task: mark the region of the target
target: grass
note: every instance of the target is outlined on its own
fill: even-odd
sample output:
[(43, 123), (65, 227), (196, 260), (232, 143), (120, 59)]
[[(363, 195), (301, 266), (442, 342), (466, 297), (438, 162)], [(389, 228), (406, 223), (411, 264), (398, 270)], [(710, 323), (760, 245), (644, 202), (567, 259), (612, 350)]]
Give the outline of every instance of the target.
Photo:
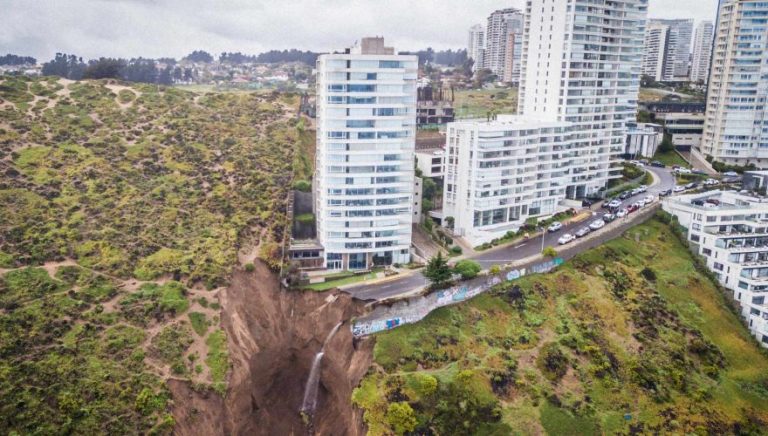
[(206, 344), (208, 347), (208, 352), (205, 361), (210, 370), (213, 381), (213, 388), (218, 392), (222, 394), (226, 393), (226, 379), (229, 366), (226, 335), (223, 330), (216, 330), (210, 334), (206, 340)]
[(455, 97), (454, 106), (457, 118), (474, 118), (478, 117), (482, 118), (486, 117), (489, 111), (494, 111), (499, 114), (514, 114), (517, 110), (517, 88), (506, 88), (508, 89), (476, 90), (456, 90), (454, 95)]
[(376, 279), (377, 274), (382, 270), (378, 269), (367, 273), (361, 274), (347, 275), (346, 273), (340, 278), (329, 280), (325, 282), (306, 285), (302, 286), (302, 289), (317, 291), (324, 291), (347, 285), (358, 283), (369, 280)]
[[(628, 433), (631, 425), (639, 433), (734, 433), (761, 430), (768, 420), (768, 357), (729, 306), (719, 287), (696, 269), (692, 256), (667, 225), (654, 219), (595, 249), (582, 253), (551, 274), (526, 276), (516, 282), (507, 282), (465, 304), (437, 309), (422, 321), (375, 335), (374, 362), (383, 369), (365, 377), (352, 400), (365, 410), (368, 427), (390, 432), (387, 422), (379, 417), (392, 398), (409, 402), (418, 415), (417, 432), (447, 424), (440, 404), (451, 403), (459, 374), (470, 371), (474, 388), (462, 394), (469, 403), (487, 404), (496, 412), (480, 420), (479, 415), (464, 415), (469, 429), (487, 425), (509, 426), (507, 433), (588, 434)], [(408, 388), (410, 377), (433, 375), (439, 383), (435, 396), (423, 396)]]
[(664, 153), (657, 151), (652, 160), (656, 160), (662, 163), (667, 166), (678, 165), (684, 167), (689, 167), (688, 162), (683, 159), (678, 152), (675, 151)]

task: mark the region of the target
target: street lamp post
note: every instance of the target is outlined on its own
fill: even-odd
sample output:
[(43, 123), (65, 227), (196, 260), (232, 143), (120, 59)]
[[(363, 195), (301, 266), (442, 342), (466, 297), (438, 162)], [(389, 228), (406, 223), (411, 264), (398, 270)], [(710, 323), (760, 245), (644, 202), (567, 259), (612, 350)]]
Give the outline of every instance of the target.
[(545, 238), (546, 233), (546, 229), (543, 227), (541, 227), (542, 235), (542, 240), (540, 253), (543, 252), (544, 248)]

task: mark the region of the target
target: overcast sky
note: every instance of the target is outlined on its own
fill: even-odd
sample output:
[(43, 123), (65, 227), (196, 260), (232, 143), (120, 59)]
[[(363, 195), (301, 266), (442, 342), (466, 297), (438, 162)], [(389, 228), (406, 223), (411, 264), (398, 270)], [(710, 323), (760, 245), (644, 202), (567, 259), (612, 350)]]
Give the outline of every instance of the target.
[[(88, 58), (103, 56), (118, 57), (182, 57), (195, 49), (204, 49), (215, 55), (227, 50), (253, 54), (272, 49), (296, 48), (323, 52), (345, 47), (361, 36), (382, 35), (399, 50), (414, 50), (430, 46), (434, 48), (463, 48), (466, 44), (466, 30), (471, 24), (483, 22), (492, 10), (507, 7), (522, 7), (522, 0), (209, 0), (0, 0), (0, 55), (7, 53), (33, 56), (42, 61), (52, 58), (56, 52), (72, 53)], [(696, 20), (714, 20), (717, 0), (650, 0), (649, 16), (664, 18), (692, 18)]]

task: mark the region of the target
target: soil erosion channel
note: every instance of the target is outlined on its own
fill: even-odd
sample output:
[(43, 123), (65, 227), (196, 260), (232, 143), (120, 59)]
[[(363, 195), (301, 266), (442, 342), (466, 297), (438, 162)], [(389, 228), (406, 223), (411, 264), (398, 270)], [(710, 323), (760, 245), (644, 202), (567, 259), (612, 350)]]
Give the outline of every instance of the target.
[[(177, 422), (175, 433), (183, 435), (275, 435), (307, 435), (308, 429), (300, 413), (305, 399), (305, 388), (310, 387), (312, 400), (311, 427), (318, 434), (359, 435), (364, 433), (362, 412), (353, 407), (350, 400), (352, 391), (365, 374), (371, 362), (373, 340), (353, 341), (348, 320), (362, 313), (364, 304), (345, 294), (290, 291), (282, 290), (276, 277), (265, 265), (257, 262), (255, 272), (236, 271), (228, 288), (221, 293), (222, 323), (228, 335), (232, 372), (228, 391), (224, 399), (212, 393), (195, 391), (187, 382), (170, 381), (169, 385), (174, 397), (174, 417)], [(312, 366), (316, 366), (315, 380), (309, 380)]]

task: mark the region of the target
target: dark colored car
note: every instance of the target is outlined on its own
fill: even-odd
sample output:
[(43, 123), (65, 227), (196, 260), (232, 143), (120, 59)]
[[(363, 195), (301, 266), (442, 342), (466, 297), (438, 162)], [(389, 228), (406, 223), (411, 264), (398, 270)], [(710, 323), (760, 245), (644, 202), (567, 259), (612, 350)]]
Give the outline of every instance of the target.
[(625, 191), (618, 197), (622, 200), (625, 200), (632, 196), (632, 193), (629, 191)]
[(687, 190), (690, 189), (694, 189), (698, 187), (698, 184), (693, 182), (685, 185), (685, 189)]
[(668, 196), (672, 194), (672, 189), (669, 189), (659, 192), (659, 197), (664, 197)]
[(664, 168), (665, 166), (664, 164), (658, 161), (653, 161), (652, 163), (651, 161), (651, 166), (660, 168)]
[(582, 207), (586, 207), (588, 208), (594, 205), (595, 201), (591, 199), (584, 199), (582, 202)]

